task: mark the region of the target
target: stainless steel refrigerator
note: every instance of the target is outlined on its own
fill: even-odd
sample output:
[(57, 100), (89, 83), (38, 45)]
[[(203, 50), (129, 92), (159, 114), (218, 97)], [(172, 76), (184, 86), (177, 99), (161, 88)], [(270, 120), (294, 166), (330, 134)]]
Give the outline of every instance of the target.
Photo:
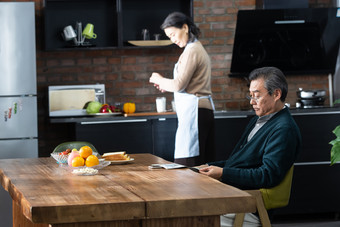
[[(37, 117), (36, 58), (35, 27), (35, 9), (34, 2), (0, 2), (0, 87), (0, 159), (23, 158), (34, 158), (38, 157), (38, 140)], [(0, 193), (0, 214), (1, 226), (7, 227), (12, 226), (12, 208), (11, 199), (8, 193), (1, 186)]]

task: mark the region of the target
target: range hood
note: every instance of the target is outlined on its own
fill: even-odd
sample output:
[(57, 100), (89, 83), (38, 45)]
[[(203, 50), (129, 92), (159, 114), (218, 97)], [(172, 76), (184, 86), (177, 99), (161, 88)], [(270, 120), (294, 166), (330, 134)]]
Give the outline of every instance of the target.
[(336, 8), (308, 8), (304, 9), (283, 9), (261, 10), (240, 10), (238, 13), (236, 30), (235, 34), (230, 76), (246, 77), (255, 68), (267, 66), (274, 66), (279, 68), (287, 75), (334, 73), (340, 38), (340, 11)]

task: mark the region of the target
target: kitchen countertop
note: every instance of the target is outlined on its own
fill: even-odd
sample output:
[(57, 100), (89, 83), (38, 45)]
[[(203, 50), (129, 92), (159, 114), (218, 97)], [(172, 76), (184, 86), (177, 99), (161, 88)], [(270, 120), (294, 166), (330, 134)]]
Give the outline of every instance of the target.
[[(119, 115), (111, 116), (113, 115), (103, 116), (105, 115), (99, 116), (91, 116), (69, 117), (56, 117), (50, 118), (50, 123), (70, 123), (93, 122), (110, 122), (108, 121), (117, 122), (125, 122), (146, 121), (150, 119), (171, 118), (177, 118), (176, 113), (168, 111), (163, 113), (151, 112), (139, 112), (133, 114), (123, 115)], [(293, 116), (298, 115), (307, 115), (330, 114), (340, 114), (340, 107), (328, 107), (324, 107), (316, 108), (291, 108), (290, 111)], [(224, 118), (241, 118), (251, 116), (255, 114), (253, 110), (218, 110), (214, 112), (215, 116), (215, 119)]]

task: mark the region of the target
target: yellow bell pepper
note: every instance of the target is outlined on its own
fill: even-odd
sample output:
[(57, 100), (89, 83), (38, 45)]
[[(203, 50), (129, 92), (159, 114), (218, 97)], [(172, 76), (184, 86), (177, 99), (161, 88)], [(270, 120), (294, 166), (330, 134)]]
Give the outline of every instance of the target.
[(123, 110), (124, 112), (129, 114), (130, 113), (134, 113), (136, 109), (135, 103), (131, 103), (131, 102), (129, 103), (125, 103), (123, 106)]

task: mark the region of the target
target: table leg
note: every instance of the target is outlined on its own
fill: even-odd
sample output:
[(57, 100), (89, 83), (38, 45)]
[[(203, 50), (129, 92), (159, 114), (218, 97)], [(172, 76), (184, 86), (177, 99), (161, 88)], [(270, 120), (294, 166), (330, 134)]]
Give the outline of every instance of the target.
[(18, 227), (22, 226), (27, 227), (47, 227), (50, 225), (46, 224), (41, 224), (33, 223), (28, 219), (24, 216), (21, 210), (21, 207), (14, 201), (12, 202), (13, 208), (13, 227)]

